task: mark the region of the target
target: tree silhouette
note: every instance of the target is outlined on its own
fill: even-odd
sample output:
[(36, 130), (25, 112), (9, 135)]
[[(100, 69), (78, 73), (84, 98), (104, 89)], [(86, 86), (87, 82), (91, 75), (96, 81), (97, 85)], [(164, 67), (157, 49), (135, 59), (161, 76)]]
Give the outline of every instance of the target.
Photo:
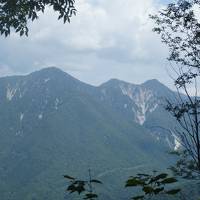
[[(152, 30), (161, 36), (161, 41), (166, 44), (169, 50), (169, 55), (168, 59), (172, 65), (175, 72), (176, 72), (177, 76), (174, 80), (174, 84), (177, 88), (178, 94), (175, 101), (168, 100), (166, 108), (175, 118), (179, 125), (175, 130), (183, 147), (194, 163), (194, 167), (200, 171), (200, 121), (199, 117), (200, 111), (200, 99), (198, 96), (198, 84), (200, 77), (200, 23), (195, 13), (195, 9), (199, 11), (200, 9), (200, 1), (196, 0), (189, 1), (185, 0), (180, 0), (176, 3), (170, 3), (166, 8), (161, 10), (157, 15), (153, 15), (149, 16), (155, 21), (156, 27)], [(184, 92), (185, 96), (180, 93)], [(195, 91), (192, 94), (191, 91)]]
[[(161, 10), (155, 15), (150, 15), (150, 18), (155, 22), (155, 26), (153, 30), (155, 32), (161, 37), (161, 41), (168, 47), (169, 53), (168, 60), (177, 77), (172, 79), (177, 90), (177, 94), (174, 99), (168, 99), (166, 109), (176, 120), (178, 125), (174, 130), (176, 134), (179, 138), (182, 148), (179, 152), (175, 152), (179, 157), (179, 158), (176, 164), (170, 168), (175, 175), (188, 180), (200, 179), (200, 102), (198, 86), (200, 79), (200, 22), (196, 14), (196, 13), (200, 11), (200, 0), (180, 0), (176, 2), (168, 4), (165, 8)], [(184, 196), (181, 197), (185, 200)]]

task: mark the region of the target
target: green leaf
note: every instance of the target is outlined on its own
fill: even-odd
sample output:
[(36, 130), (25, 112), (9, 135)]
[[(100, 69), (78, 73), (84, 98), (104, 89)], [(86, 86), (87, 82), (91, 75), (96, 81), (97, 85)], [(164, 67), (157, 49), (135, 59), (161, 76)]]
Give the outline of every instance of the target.
[(76, 191), (76, 187), (72, 184), (73, 185), (69, 185), (67, 189), (68, 192), (69, 190), (71, 194), (72, 193)]
[(90, 182), (102, 184), (102, 182), (98, 180), (94, 179), (93, 178)]
[(81, 184), (77, 186), (76, 189), (76, 190), (79, 194), (85, 191), (84, 185), (81, 185)]
[(166, 184), (174, 183), (177, 182), (177, 179), (176, 179), (172, 177), (168, 178), (167, 178), (162, 181), (161, 182), (161, 183)]
[(150, 193), (154, 192), (154, 189), (150, 186), (145, 186), (144, 185), (143, 190), (146, 194), (150, 194)]
[(134, 178), (130, 179), (126, 182), (125, 188), (126, 187), (132, 187), (142, 185), (146, 184), (145, 183), (144, 181)]
[(166, 178), (168, 175), (169, 174), (164, 173), (162, 173), (156, 176), (151, 178), (149, 182), (150, 183), (152, 183), (158, 181), (158, 180)]
[(89, 193), (85, 195), (84, 199), (87, 199), (98, 198), (98, 195), (93, 193)]
[(64, 177), (65, 178), (73, 180), (74, 180), (76, 179), (72, 177), (67, 175), (63, 175)]
[(153, 179), (156, 180), (163, 179), (167, 177), (169, 175), (165, 173), (162, 173), (158, 175)]
[(136, 175), (141, 176), (150, 177), (150, 175), (148, 174), (140, 173)]
[(144, 195), (140, 195), (142, 196), (138, 196), (131, 198), (134, 200), (142, 200), (144, 197)]
[(174, 189), (167, 191), (166, 194), (173, 195), (174, 195), (180, 192), (182, 190), (180, 189)]
[(160, 187), (162, 188), (158, 188), (154, 189), (154, 194), (156, 195), (163, 191), (164, 189), (164, 187)]
[(22, 36), (24, 34), (24, 30), (22, 29), (20, 32), (20, 36)]

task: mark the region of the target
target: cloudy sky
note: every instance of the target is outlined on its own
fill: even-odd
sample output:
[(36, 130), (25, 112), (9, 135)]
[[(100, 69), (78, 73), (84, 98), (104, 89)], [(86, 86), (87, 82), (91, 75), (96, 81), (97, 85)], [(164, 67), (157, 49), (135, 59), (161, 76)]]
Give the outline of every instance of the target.
[(19, 74), (25, 74), (49, 66), (56, 66), (85, 82), (96, 85), (106, 81), (111, 78), (116, 78), (128, 81), (134, 83), (140, 83), (146, 80), (155, 78), (168, 85), (173, 84), (167, 73), (168, 63), (166, 62), (167, 50), (155, 33), (152, 33), (153, 24), (147, 15), (153, 13), (168, 2), (167, 0), (103, 0), (77, 0), (76, 6), (78, 11), (77, 16), (72, 18), (71, 23), (63, 25), (63, 22), (57, 20), (57, 15), (51, 10), (46, 10), (45, 15), (41, 15), (40, 19), (30, 24), (29, 38), (21, 38), (17, 35), (13, 34), (8, 38), (0, 37), (0, 76)]

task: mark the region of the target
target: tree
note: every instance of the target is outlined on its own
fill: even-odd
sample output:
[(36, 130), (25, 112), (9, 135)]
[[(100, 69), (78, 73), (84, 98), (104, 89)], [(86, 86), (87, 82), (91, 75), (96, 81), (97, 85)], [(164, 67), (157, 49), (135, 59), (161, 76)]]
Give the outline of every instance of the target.
[(10, 35), (12, 28), (15, 32), (19, 32), (20, 36), (24, 35), (28, 36), (28, 22), (31, 21), (38, 19), (38, 13), (40, 12), (44, 13), (46, 7), (50, 7), (59, 14), (58, 19), (63, 19), (63, 23), (70, 22), (70, 21), (71, 16), (76, 14), (75, 4), (75, 0), (21, 0), (0, 0), (0, 34), (6, 36)]
[[(174, 103), (169, 101), (166, 107), (167, 110), (174, 116), (177, 121), (179, 125), (179, 127), (175, 129), (175, 131), (179, 137), (181, 139), (179, 139), (182, 145), (187, 152), (188, 156), (190, 156), (192, 159), (194, 163), (194, 169), (199, 170), (200, 172), (200, 121), (199, 117), (200, 111), (200, 100), (197, 93), (197, 85), (195, 88), (195, 96), (191, 96), (189, 92), (190, 87), (189, 89), (188, 84), (192, 84), (192, 79), (194, 79), (195, 83), (196, 86), (197, 82), (197, 75), (193, 73), (184, 73), (178, 77), (175, 83), (178, 89), (178, 101)], [(184, 96), (179, 93), (179, 88), (185, 89), (184, 90), (186, 95)], [(186, 80), (189, 75), (189, 80), (184, 81)]]
[[(194, 0), (189, 1), (185, 0), (180, 0), (176, 3), (171, 3), (166, 8), (161, 10), (159, 14), (149, 16), (155, 21), (156, 27), (152, 30), (161, 36), (161, 41), (166, 44), (169, 50), (169, 55), (168, 59), (174, 68), (174, 69), (178, 77), (173, 80), (178, 92), (177, 101), (168, 101), (166, 108), (175, 118), (180, 126), (174, 130), (179, 136), (180, 142), (193, 162), (194, 169), (200, 171), (200, 121), (199, 117), (200, 111), (200, 99), (198, 96), (198, 84), (200, 77), (200, 24), (195, 12), (200, 10), (200, 0)], [(180, 93), (184, 90), (185, 96)], [(194, 90), (193, 94), (189, 91)]]
[(174, 62), (178, 65), (185, 67), (190, 71), (190, 68), (194, 68), (198, 70), (200, 69), (200, 24), (198, 19), (195, 13), (195, 9), (199, 11), (200, 1), (198, 0), (180, 0), (176, 3), (170, 3), (166, 8), (161, 10), (159, 14), (149, 16), (155, 21), (156, 27), (152, 30), (157, 33), (161, 36), (161, 41), (167, 45), (169, 49), (169, 55), (168, 60)]
[(167, 100), (167, 104), (166, 108), (175, 118), (178, 123), (177, 127), (175, 129), (176, 134), (179, 136), (179, 140), (182, 145), (182, 150), (175, 153), (180, 156), (175, 166), (170, 167), (171, 171), (176, 175), (188, 180), (200, 179), (200, 104), (200, 100), (198, 92), (198, 84), (200, 80), (200, 22), (196, 14), (196, 13), (200, 11), (200, 0), (180, 0), (175, 3), (168, 4), (166, 8), (162, 9), (158, 14), (149, 16), (154, 20), (156, 25), (153, 30), (155, 32), (160, 35), (162, 42), (168, 47), (169, 51), (168, 60), (176, 75), (174, 79), (174, 85), (176, 86), (177, 90), (176, 100)]

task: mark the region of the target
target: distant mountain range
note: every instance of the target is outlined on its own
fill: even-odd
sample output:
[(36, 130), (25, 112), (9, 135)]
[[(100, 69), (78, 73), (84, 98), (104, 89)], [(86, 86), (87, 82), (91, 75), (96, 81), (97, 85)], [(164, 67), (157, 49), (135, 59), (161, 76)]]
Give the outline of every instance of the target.
[[(97, 87), (86, 84), (76, 79), (59, 69), (51, 67), (23, 76), (16, 76), (0, 78), (0, 163), (0, 193), (3, 200), (44, 200), (72, 199), (64, 195), (66, 184), (62, 176), (66, 173), (75, 176), (84, 176), (91, 167), (93, 174), (106, 183), (101, 190), (104, 199), (126, 199), (127, 192), (123, 193), (123, 184), (127, 177), (138, 170), (157, 169), (167, 166), (172, 160), (166, 152), (170, 150), (179, 148), (177, 137), (172, 130), (176, 123), (165, 110), (163, 106), (165, 98), (172, 98), (177, 94), (156, 80), (150, 80), (140, 85), (131, 84), (117, 79), (113, 79)], [(115, 194), (111, 195), (114, 190)]]

